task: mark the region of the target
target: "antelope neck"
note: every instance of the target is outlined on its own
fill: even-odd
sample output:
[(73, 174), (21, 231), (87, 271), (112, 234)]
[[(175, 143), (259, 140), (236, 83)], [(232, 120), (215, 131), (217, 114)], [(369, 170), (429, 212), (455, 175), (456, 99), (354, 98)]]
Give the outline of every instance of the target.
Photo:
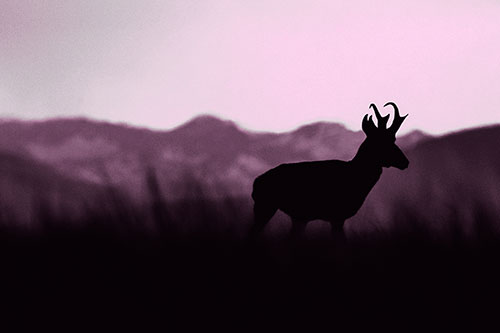
[(366, 145), (364, 141), (358, 150), (358, 151), (354, 157), (350, 162), (353, 167), (365, 173), (368, 173), (372, 175), (377, 175), (377, 179), (382, 172), (382, 166), (379, 161), (377, 155), (370, 150)]

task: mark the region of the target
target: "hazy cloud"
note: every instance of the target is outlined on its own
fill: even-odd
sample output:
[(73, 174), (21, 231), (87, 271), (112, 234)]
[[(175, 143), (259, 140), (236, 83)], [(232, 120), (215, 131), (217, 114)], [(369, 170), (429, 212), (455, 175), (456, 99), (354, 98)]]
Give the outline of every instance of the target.
[(49, 1), (3, 0), (0, 6), (0, 114), (20, 117), (39, 117), (80, 115), (161, 128), (171, 127), (197, 114), (210, 112), (233, 119), (249, 128), (285, 130), (305, 122), (324, 119), (343, 122), (356, 129), (369, 103), (395, 100), (411, 116), (405, 129), (416, 128), (437, 132), (500, 121), (500, 5), (494, 1), (426, 1), (414, 2), (388, 1), (375, 3), (368, 1), (163, 1)]

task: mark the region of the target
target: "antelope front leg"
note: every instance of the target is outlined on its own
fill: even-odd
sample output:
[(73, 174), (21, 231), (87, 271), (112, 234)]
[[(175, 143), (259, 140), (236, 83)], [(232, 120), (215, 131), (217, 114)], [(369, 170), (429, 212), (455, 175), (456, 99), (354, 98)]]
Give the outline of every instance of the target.
[(345, 236), (344, 227), (344, 222), (346, 221), (332, 221), (330, 222), (331, 226), (331, 234), (333, 239), (335, 243), (340, 244), (344, 244), (346, 240)]

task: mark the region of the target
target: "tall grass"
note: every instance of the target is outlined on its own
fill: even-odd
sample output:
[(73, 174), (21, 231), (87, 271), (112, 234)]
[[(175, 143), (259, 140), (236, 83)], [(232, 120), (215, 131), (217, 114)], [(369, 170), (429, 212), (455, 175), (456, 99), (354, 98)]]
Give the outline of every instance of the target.
[[(451, 207), (446, 221), (438, 221), (449, 225), (447, 238), (436, 237), (432, 227), (426, 227), (431, 221), (401, 202), (391, 217), (391, 228), (380, 232), (364, 233), (348, 232), (348, 243), (341, 248), (334, 245), (327, 234), (292, 242), (268, 230), (259, 242), (250, 244), (243, 241), (252, 219), (249, 198), (209, 199), (200, 190), (188, 200), (169, 200), (151, 170), (147, 175), (149, 198), (143, 202), (136, 202), (120, 191), (109, 187), (104, 198), (87, 204), (82, 214), (59, 208), (39, 197), (33, 208), (36, 212), (35, 228), (15, 228), (15, 216), (2, 215), (0, 235), (1, 285), (4, 299), (26, 312), (58, 313), (58, 317), (99, 312), (122, 323), (130, 319), (155, 317), (168, 327), (203, 328), (215, 322), (233, 326), (236, 331), (271, 321), (282, 328), (288, 323), (324, 323), (335, 329), (340, 324), (351, 327), (389, 325), (402, 330), (432, 324), (458, 323), (471, 318), (480, 318), (492, 309), (485, 304), (500, 295), (500, 283), (498, 217), (487, 203), (477, 202), (467, 219), (474, 219), (474, 229), (461, 230), (462, 208)], [(371, 223), (375, 225), (386, 223), (373, 217)], [(280, 223), (279, 216), (270, 223)]]

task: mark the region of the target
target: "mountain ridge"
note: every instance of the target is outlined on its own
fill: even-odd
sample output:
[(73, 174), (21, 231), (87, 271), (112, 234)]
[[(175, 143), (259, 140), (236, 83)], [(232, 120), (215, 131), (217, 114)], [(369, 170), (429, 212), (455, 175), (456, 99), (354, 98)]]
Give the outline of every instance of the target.
[[(360, 131), (351, 131), (341, 124), (325, 122), (314, 122), (285, 133), (255, 132), (244, 130), (234, 122), (209, 115), (200, 115), (173, 129), (164, 131), (94, 120), (82, 117), (74, 118), (59, 118), (26, 122), (18, 120), (0, 122), (0, 151), (11, 151), (48, 164), (64, 175), (95, 183), (110, 183), (134, 190), (141, 187), (146, 169), (152, 167), (157, 170), (160, 180), (166, 188), (177, 188), (185, 174), (189, 174), (208, 188), (215, 187), (217, 183), (223, 187), (246, 188), (256, 174), (280, 163), (304, 160), (333, 159), (351, 159), (365, 135)], [(417, 132), (407, 145), (412, 145), (428, 135)], [(399, 139), (405, 147), (405, 135)]]
[[(200, 115), (173, 129), (164, 131), (94, 120), (82, 117), (74, 118), (59, 118), (26, 122), (18, 120), (0, 122), (0, 151), (11, 151), (48, 164), (61, 173), (85, 181), (102, 184), (107, 182), (134, 190), (141, 187), (146, 168), (152, 167), (157, 170), (160, 179), (167, 188), (176, 188), (186, 172), (209, 188), (220, 182), (222, 187), (246, 188), (256, 174), (280, 163), (307, 160), (330, 159), (351, 159), (365, 136), (361, 131), (351, 131), (341, 124), (325, 122), (314, 122), (285, 133), (253, 132), (240, 128), (235, 122), (221, 119), (211, 115)], [(402, 147), (408, 147), (428, 136), (423, 133), (413, 132), (398, 139)]]

